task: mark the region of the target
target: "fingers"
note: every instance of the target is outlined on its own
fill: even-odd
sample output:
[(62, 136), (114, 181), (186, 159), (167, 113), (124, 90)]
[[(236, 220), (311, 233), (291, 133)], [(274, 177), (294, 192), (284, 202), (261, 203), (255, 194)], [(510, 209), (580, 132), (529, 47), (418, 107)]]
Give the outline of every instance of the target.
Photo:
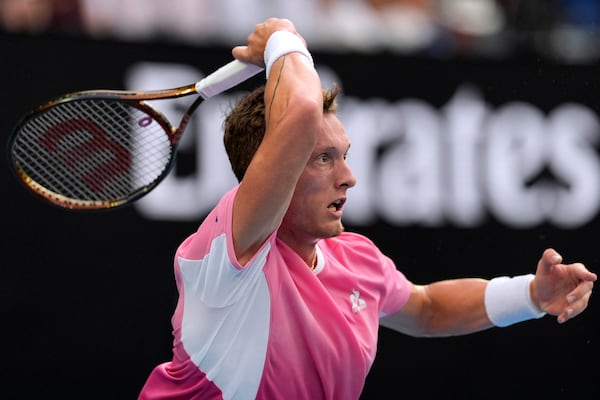
[(587, 307), (597, 275), (588, 270), (585, 265), (581, 263), (563, 264), (563, 258), (556, 250), (549, 248), (544, 251), (537, 268), (536, 276), (540, 276), (541, 282), (547, 282), (536, 288), (538, 291), (545, 292), (544, 298), (549, 302), (551, 312), (556, 315), (558, 323), (562, 324), (582, 313)]
[(235, 46), (232, 50), (233, 57), (241, 61), (249, 62), (264, 67), (264, 52), (267, 41), (273, 32), (280, 30), (287, 30), (299, 36), (306, 43), (302, 37), (296, 31), (295, 26), (289, 19), (281, 18), (269, 18), (261, 23), (256, 24), (252, 33), (248, 34), (248, 41), (246, 45)]
[[(564, 264), (569, 270), (572, 276), (576, 278), (581, 281), (596, 281), (597, 275), (593, 273), (586, 268), (584, 264), (580, 263), (574, 263), (570, 264)], [(555, 250), (551, 248), (547, 248), (544, 252), (541, 259), (541, 266), (548, 268), (562, 263), (563, 259), (561, 255)]]
[(264, 48), (256, 48), (249, 45), (247, 46), (237, 46), (232, 49), (232, 56), (237, 59), (241, 61), (251, 63), (264, 68), (264, 58), (263, 56)]
[(551, 248), (547, 248), (544, 252), (542, 256), (542, 260), (546, 266), (549, 266), (561, 263), (563, 259), (561, 255), (555, 250)]
[(561, 324), (582, 313), (587, 307), (592, 293), (593, 285), (593, 281), (586, 281), (581, 283), (572, 291), (566, 297), (568, 305), (557, 317), (557, 322)]
[(248, 46), (237, 46), (232, 49), (232, 53), (233, 57), (241, 61), (250, 61), (249, 52)]
[(593, 282), (597, 280), (597, 275), (588, 270), (582, 263), (575, 263), (567, 265), (576, 278), (581, 281), (586, 281)]

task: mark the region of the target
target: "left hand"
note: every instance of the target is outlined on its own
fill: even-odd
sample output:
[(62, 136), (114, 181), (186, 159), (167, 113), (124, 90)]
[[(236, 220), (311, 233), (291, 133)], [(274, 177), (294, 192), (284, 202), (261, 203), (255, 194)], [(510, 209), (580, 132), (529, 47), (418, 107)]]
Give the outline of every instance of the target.
[(578, 315), (586, 309), (597, 276), (586, 268), (582, 263), (562, 264), (562, 256), (553, 249), (549, 248), (545, 250), (537, 265), (535, 277), (531, 285), (531, 297), (535, 304), (542, 310), (549, 314), (557, 316), (557, 321), (561, 324)]

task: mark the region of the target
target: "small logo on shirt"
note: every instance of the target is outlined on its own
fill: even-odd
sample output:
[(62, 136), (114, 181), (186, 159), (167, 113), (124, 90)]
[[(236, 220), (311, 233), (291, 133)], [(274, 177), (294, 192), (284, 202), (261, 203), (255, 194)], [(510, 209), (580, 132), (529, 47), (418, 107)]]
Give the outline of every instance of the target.
[(357, 312), (363, 310), (366, 306), (366, 302), (362, 299), (360, 297), (360, 293), (358, 290), (354, 289), (353, 288), (352, 293), (349, 297), (352, 305), (352, 311), (356, 313)]

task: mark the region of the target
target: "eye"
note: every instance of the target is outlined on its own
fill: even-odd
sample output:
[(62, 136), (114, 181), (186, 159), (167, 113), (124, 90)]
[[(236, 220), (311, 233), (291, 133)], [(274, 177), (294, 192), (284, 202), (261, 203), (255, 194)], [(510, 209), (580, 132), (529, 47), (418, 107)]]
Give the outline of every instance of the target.
[(328, 154), (327, 153), (323, 153), (319, 155), (317, 159), (318, 161), (323, 163), (327, 163), (329, 159), (330, 159)]

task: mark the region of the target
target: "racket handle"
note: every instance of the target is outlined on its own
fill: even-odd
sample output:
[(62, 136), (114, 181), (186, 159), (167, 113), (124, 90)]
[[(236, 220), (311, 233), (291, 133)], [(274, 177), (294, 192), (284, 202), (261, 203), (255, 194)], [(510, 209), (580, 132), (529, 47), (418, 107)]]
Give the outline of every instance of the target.
[(225, 91), (239, 84), (259, 73), (265, 69), (254, 64), (243, 62), (236, 59), (223, 66), (196, 83), (195, 88), (196, 92), (205, 99), (212, 97)]

